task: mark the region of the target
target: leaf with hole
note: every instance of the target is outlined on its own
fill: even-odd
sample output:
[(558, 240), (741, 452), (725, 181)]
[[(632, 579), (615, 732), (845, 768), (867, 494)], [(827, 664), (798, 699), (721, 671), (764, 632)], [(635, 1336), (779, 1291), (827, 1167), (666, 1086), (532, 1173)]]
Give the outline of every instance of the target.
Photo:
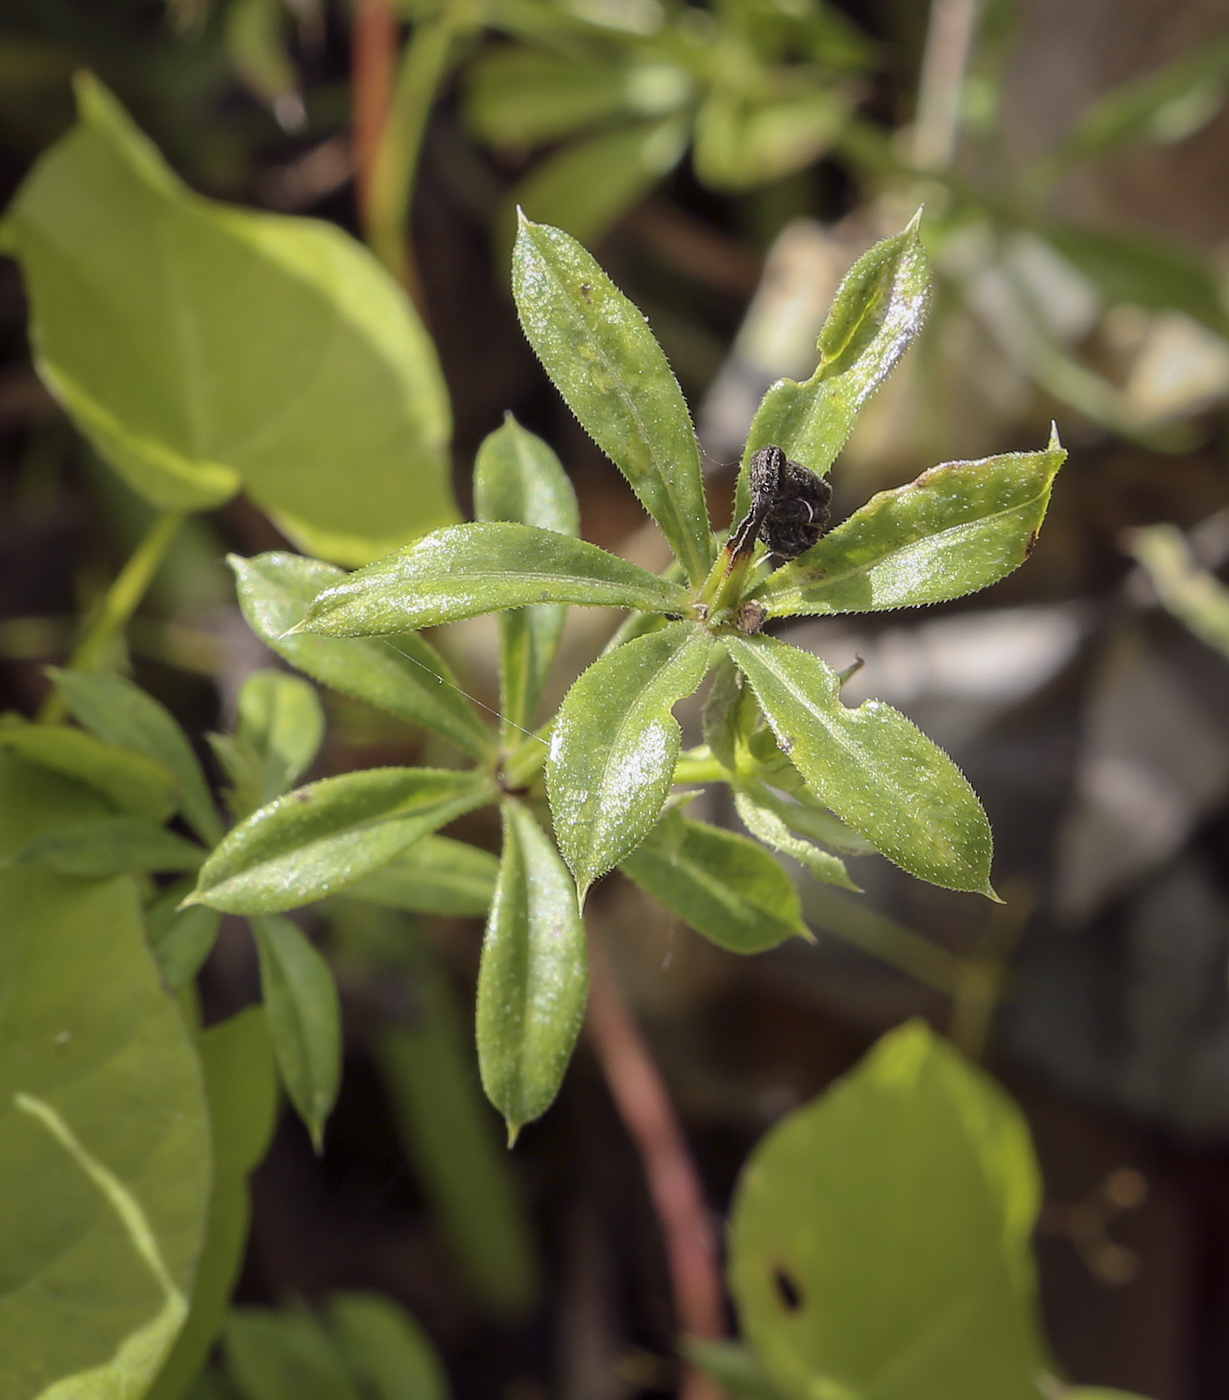
[(758, 1146), (742, 1173), (731, 1216), (729, 1278), (746, 1336), (765, 1371), (787, 1400), (869, 1395), (888, 1400), (1038, 1400), (1037, 1380), (1047, 1363), (1038, 1334), (1031, 1236), (1040, 1202), (1040, 1183), (1026, 1124), (1014, 1104), (996, 1083), (918, 1021), (888, 1034), (846, 1079), (781, 1122)]

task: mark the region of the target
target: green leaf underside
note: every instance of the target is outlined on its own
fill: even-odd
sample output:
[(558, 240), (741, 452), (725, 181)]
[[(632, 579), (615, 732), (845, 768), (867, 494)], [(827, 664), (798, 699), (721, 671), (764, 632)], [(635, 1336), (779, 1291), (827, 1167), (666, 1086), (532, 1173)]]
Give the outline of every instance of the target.
[[(210, 1182), (209, 1130), (199, 1064), (181, 1017), (146, 947), (135, 883), (126, 878), (90, 882), (30, 868), (0, 869), (0, 1208), (4, 1276), (0, 1289), (0, 1394), (8, 1400), (51, 1394), (135, 1396), (143, 1393), (182, 1324), (204, 1233)], [(0, 858), (29, 840), (44, 826), (90, 816), (100, 805), (87, 789), (0, 753)]]
[(686, 590), (592, 544), (526, 525), (502, 522), (479, 522), (444, 529), (322, 591), (308, 612), (301, 630), (337, 637), (373, 636), (412, 631), (499, 610), (549, 602), (620, 607), (653, 612), (685, 613), (693, 601)]
[(32, 298), (35, 354), (44, 381), (106, 459), (152, 504), (176, 510), (215, 507), (242, 487), (300, 543), (347, 564), (362, 563), (457, 516), (448, 481), (449, 408), (433, 345), (400, 288), (361, 245), (326, 223), (223, 206), (186, 190), (111, 95), (88, 76), (78, 83), (81, 120), (37, 165), (10, 210), (6, 226)]
[(1041, 1197), (1037, 1169), (1023, 1118), (1003, 1090), (917, 1021), (887, 1035), (853, 1073), (822, 1097), (789, 1116), (760, 1143), (740, 1179), (732, 1215), (730, 1281), (745, 1331), (757, 1358), (787, 1400), (865, 1396), (893, 1400), (1037, 1400), (1044, 1361), (1035, 1319), (1035, 1289), (1029, 1241)]
[(503, 803), (503, 848), (497, 885), (485, 933), (478, 983), (477, 1038), (481, 1077), (485, 1093), (506, 1119), (511, 1139), (523, 1124), (543, 1114), (556, 1095), (582, 1023), (588, 991), (588, 966), (585, 933), (569, 873), (531, 811), (514, 799)]
[[(579, 512), (573, 488), (556, 455), (544, 441), (522, 428), (509, 413), (504, 424), (485, 439), (476, 456), (474, 478), (475, 513), (479, 520), (521, 523), (573, 537), (579, 534)], [(567, 609), (560, 604), (542, 604), (504, 612), (501, 616), (500, 711), (506, 728), (531, 726), (563, 629)]]
[(324, 714), (314, 687), (302, 679), (279, 670), (268, 669), (255, 672), (243, 683), (238, 702), (237, 746), (258, 760), (249, 791), (242, 794), (247, 800), (245, 814), (283, 794), (306, 772), (315, 758), (323, 738), (325, 723)]
[[(146, 1400), (180, 1400), (203, 1365), (221, 1328), (246, 1248), (251, 1208), (247, 1177), (265, 1155), (275, 1126), (278, 1103), (278, 1081), (266, 1016), (262, 1007), (250, 1007), (201, 1033), (199, 1046), (209, 1103), (214, 1153), (214, 1175), (206, 1243), (196, 1275), (189, 1317)], [(198, 908), (186, 913), (213, 914)]]
[(175, 779), (165, 766), (141, 753), (106, 743), (74, 727), (48, 724), (0, 724), (0, 749), (25, 761), (83, 783), (101, 795), (115, 808), (160, 823), (172, 814), (177, 804)]
[(494, 894), (499, 861), (487, 851), (451, 838), (429, 835), (420, 839), (389, 863), (350, 887), (347, 894), (387, 907), (421, 913), (460, 917), (480, 917), (486, 915)]
[(324, 1124), (336, 1098), (341, 1076), (341, 1039), (340, 1006), (335, 983), (328, 965), (296, 924), (279, 915), (262, 915), (250, 919), (259, 957), (262, 997), (274, 1050), (283, 1083), (318, 1152), (321, 1146)]
[(321, 780), (273, 801), (235, 828), (205, 862), (192, 900), (229, 913), (256, 914), (287, 910), (337, 892), (384, 865), (409, 846), (494, 796), (494, 789), (486, 775), (448, 770), (397, 768), (377, 768)]
[(987, 818), (972, 788), (951, 759), (900, 713), (880, 701), (867, 701), (855, 710), (842, 705), (837, 673), (817, 656), (767, 637), (730, 636), (723, 638), (729, 653), (748, 678), (781, 747), (821, 802), (896, 864), (917, 877), (947, 888), (993, 894), (989, 884), (992, 838)]
[(111, 674), (54, 669), (51, 673), (73, 717), (104, 742), (140, 752), (163, 765), (178, 783), (181, 809), (186, 820), (206, 844), (213, 846), (222, 836), (222, 826), (205, 777), (189, 740), (168, 709), (127, 678)]
[(572, 685), (556, 717), (546, 775), (556, 836), (582, 898), (592, 882), (623, 860), (641, 841), (656, 822), (671, 785), (680, 742), (680, 727), (671, 712), (675, 702), (694, 692), (705, 675), (711, 644), (708, 632), (681, 621), (631, 641), (600, 658)]
[(793, 831), (782, 814), (781, 806), (763, 784), (738, 782), (732, 787), (735, 811), (750, 833), (759, 841), (801, 863), (817, 880), (855, 891), (859, 888), (849, 875), (843, 860), (838, 856), (811, 843)]
[(757, 595), (774, 616), (874, 611), (942, 602), (988, 587), (1023, 563), (1030, 553), (1047, 510), (1053, 478), (1067, 456), (1054, 436), (1044, 452), (1006, 454), (978, 461), (951, 463), (935, 467), (904, 487), (880, 493), (805, 554), (774, 572)]
[(189, 871), (198, 869), (207, 854), (203, 848), (139, 817), (114, 816), (84, 819), (50, 827), (40, 832), (10, 858), (15, 864), (39, 866), (66, 875), (97, 878), (139, 871)]
[(269, 552), (247, 560), (230, 555), (241, 609), (254, 632), (281, 657), (322, 684), (445, 737), (464, 752), (479, 758), (488, 754), (493, 738), (457, 686), (451, 671), (435, 649), (421, 638), (413, 635), (373, 639), (323, 637), (289, 630), (301, 623), (316, 595), (347, 577), (333, 565), (282, 552)]
[(639, 499), (660, 526), (693, 585), (703, 581), (714, 554), (708, 519), (698, 444), (681, 391), (658, 344), (639, 310), (617, 289), (588, 252), (561, 230), (522, 219), (513, 256), (513, 291), (524, 332), (553, 382), (584, 428), (623, 473)]
[(802, 383), (783, 378), (773, 385), (763, 399), (750, 428), (736, 492), (734, 520), (739, 522), (750, 508), (749, 472), (752, 455), (766, 445), (779, 445), (789, 458), (824, 476), (847, 439), (860, 409), (885, 379), (921, 328), (928, 300), (931, 272), (914, 223), (903, 232), (874, 246), (857, 261), (837, 290), (833, 306), (819, 336), (820, 363), (812, 378)]
[(687, 818), (677, 810), (668, 812), (618, 868), (673, 913), (717, 945), (737, 953), (753, 953), (775, 946), (794, 934), (806, 935), (797, 891), (781, 865), (758, 844), (739, 835)]

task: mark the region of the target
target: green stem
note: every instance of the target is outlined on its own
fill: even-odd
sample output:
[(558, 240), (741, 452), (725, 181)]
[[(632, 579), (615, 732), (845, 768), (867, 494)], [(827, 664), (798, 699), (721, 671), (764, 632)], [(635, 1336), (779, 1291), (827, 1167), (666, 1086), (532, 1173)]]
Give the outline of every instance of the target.
[(413, 293), (416, 289), (416, 271), (407, 244), (407, 224), (428, 116), (438, 89), (448, 69), (455, 25), (446, 8), (439, 17), (416, 26), (405, 46), (389, 116), (377, 150), (371, 174), (368, 210), (368, 240), (380, 261)]
[[(185, 512), (165, 511), (157, 516), (99, 604), (69, 663), (69, 670), (88, 671), (97, 668), (143, 598), (185, 518)], [(53, 723), (62, 720), (67, 710), (60, 691), (52, 690), (38, 715), (41, 722)]]

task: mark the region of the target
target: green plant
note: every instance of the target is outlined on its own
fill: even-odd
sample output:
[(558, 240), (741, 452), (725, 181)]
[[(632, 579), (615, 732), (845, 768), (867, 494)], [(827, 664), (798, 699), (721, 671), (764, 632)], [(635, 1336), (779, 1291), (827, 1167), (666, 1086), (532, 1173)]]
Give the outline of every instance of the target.
[[(847, 710), (836, 671), (763, 630), (777, 618), (918, 606), (993, 584), (1025, 559), (1040, 527), (1062, 447), (935, 467), (909, 486), (882, 494), (780, 568), (757, 535), (792, 553), (816, 532), (825, 476), (860, 410), (919, 330), (929, 277), (915, 222), (865, 255), (846, 279), (819, 340), (820, 366), (804, 384), (783, 379), (765, 397), (747, 443), (729, 539), (711, 532), (693, 429), (676, 382), (643, 319), (582, 248), (561, 231), (523, 221), (513, 264), (517, 302), (528, 337), (572, 410), (622, 471), (678, 558), (660, 577), (579, 539), (570, 483), (550, 448), (510, 419), (486, 440), (475, 463), (477, 522), (423, 532), (455, 517), (442, 472), (447, 413), (431, 345), (395, 284), (345, 237), (308, 222), (230, 211), (183, 190), (103, 88), (82, 82), (82, 123), (42, 160), (5, 219), (4, 235), (28, 277), (39, 371), (98, 451), (162, 513), (88, 625), (40, 723), (9, 716), (0, 727), (0, 902), (11, 930), (3, 976), (4, 1178), (18, 1270), (31, 1284), (0, 1299), (0, 1364), (34, 1395), (71, 1376), (127, 1394), (180, 1394), (220, 1326), (244, 1241), (246, 1183), (272, 1126), (273, 1064), (318, 1145), (341, 1072), (338, 998), (327, 962), (286, 912), (343, 892), (369, 906), (490, 909), (477, 996), (481, 1081), (514, 1134), (552, 1102), (578, 1034), (588, 984), (582, 906), (591, 884), (616, 866), (721, 946), (749, 953), (804, 932), (796, 889), (764, 845), (800, 858), (819, 879), (854, 888), (842, 856), (877, 850), (923, 880), (990, 896), (991, 832), (976, 796), (952, 762), (899, 713), (877, 702)], [(315, 689), (285, 672), (261, 672), (241, 692), (235, 732), (214, 741), (235, 826), (224, 828), (192, 744), (164, 706), (113, 670), (125, 625), (186, 512), (220, 503), (242, 485), (297, 540), (337, 563), (282, 552), (234, 562), (241, 604), (254, 631), (297, 670), (438, 736), (450, 766), (371, 769), (293, 787), (313, 761), (323, 728)], [(248, 916), (259, 953), (264, 1008), (200, 1032), (190, 984), (213, 943), (221, 911)], [(501, 727), (490, 729), (422, 628), (501, 611)], [(632, 615), (546, 723), (534, 728), (568, 604), (620, 606)], [(673, 788), (726, 782), (755, 841), (689, 818)], [(437, 833), (484, 804), (499, 806), (504, 840), (492, 890), (492, 858)], [(711, 676), (703, 745), (684, 753), (672, 707)], [(85, 1300), (67, 1322), (55, 1299), (66, 1289)], [(394, 542), (419, 540), (367, 565)]]

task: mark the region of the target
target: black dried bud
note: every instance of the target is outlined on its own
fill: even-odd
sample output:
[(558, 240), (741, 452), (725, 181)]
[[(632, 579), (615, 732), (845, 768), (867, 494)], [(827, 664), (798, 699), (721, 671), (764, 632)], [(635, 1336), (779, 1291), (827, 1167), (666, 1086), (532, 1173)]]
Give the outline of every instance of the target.
[(733, 553), (747, 550), (757, 533), (774, 555), (789, 559), (797, 558), (818, 542), (828, 525), (831, 490), (830, 484), (804, 466), (788, 459), (781, 447), (770, 445), (758, 450), (750, 461), (751, 512), (740, 524), (731, 541)]

